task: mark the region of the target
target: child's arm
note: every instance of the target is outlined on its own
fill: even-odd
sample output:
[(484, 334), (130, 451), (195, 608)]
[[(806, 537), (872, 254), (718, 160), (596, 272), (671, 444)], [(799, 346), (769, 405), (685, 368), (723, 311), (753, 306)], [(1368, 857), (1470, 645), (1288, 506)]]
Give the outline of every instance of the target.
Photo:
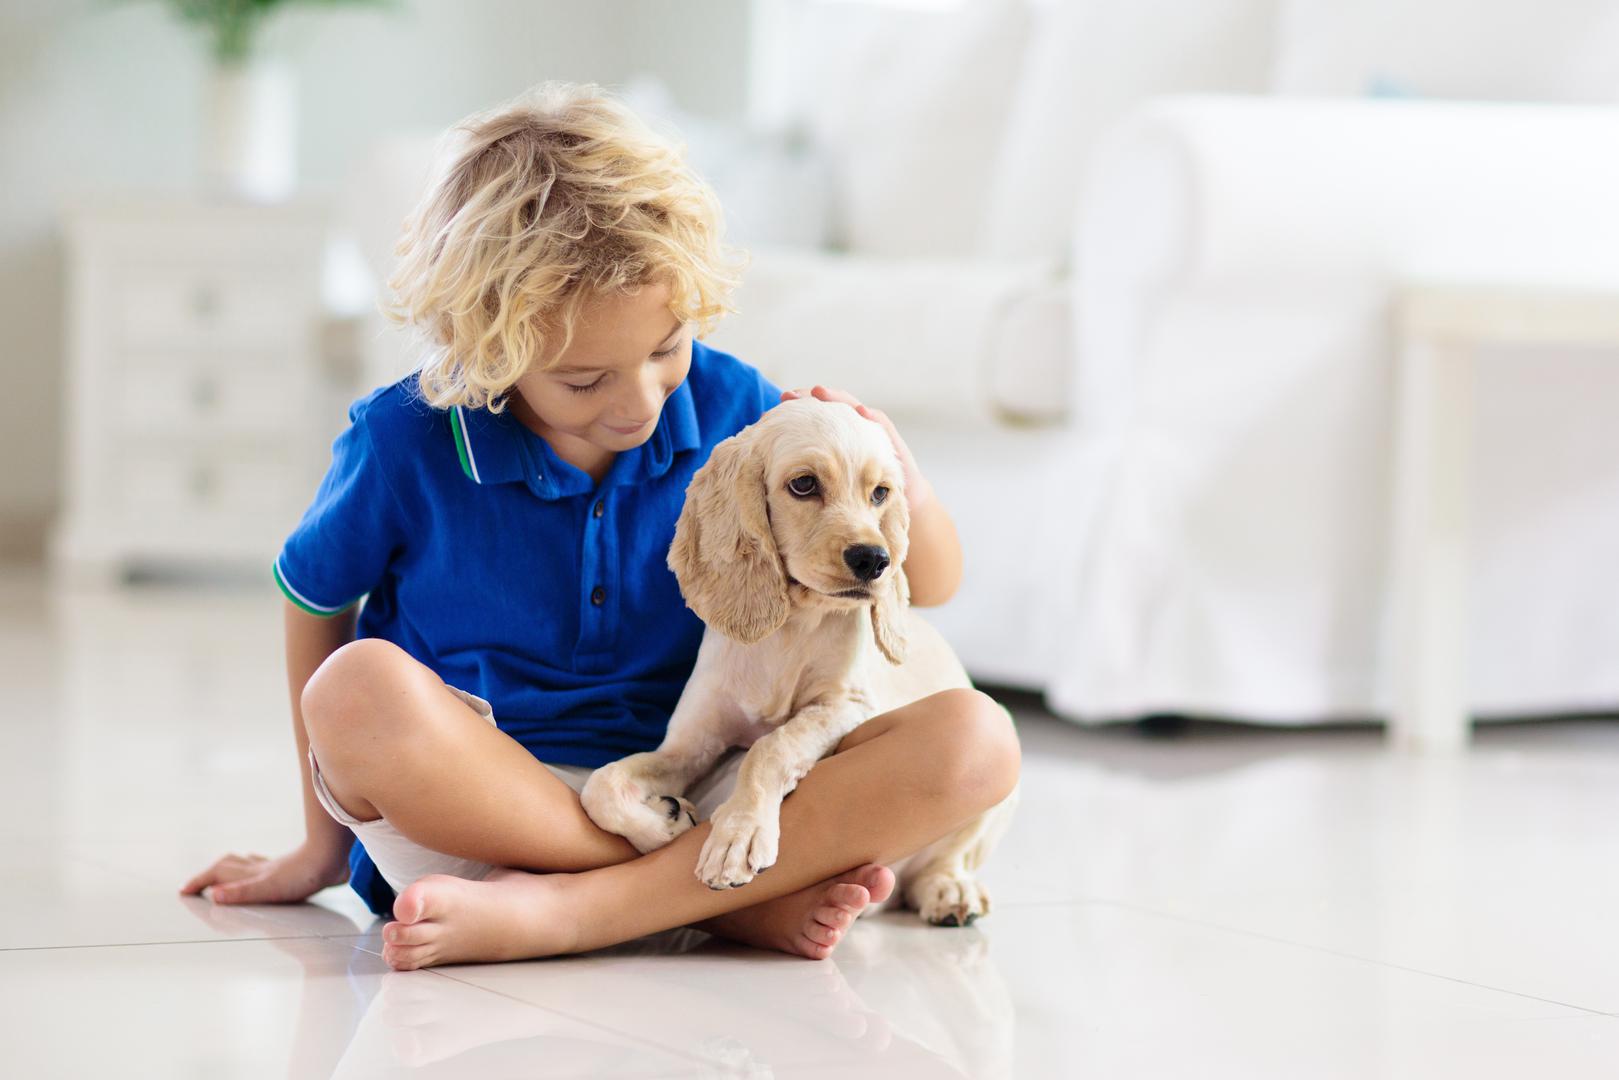
[(353, 838), (348, 828), (338, 823), (316, 799), (312, 785), (308, 755), (308, 736), (301, 713), (301, 699), (304, 688), (315, 671), (333, 652), (354, 640), (358, 609), (357, 604), (333, 616), (323, 617), (311, 614), (284, 600), (284, 626), (288, 684), (301, 779), (306, 835), (305, 846), (322, 853), (333, 854), (346, 866), (346, 857)]
[(931, 485), (921, 473), (908, 447), (886, 414), (863, 404), (847, 392), (817, 385), (809, 390), (787, 390), (782, 393), (783, 401), (798, 398), (808, 393), (821, 400), (842, 402), (855, 408), (862, 416), (879, 424), (888, 432), (905, 472), (907, 502), (910, 508), (909, 549), (904, 564), (912, 605), (931, 606), (945, 603), (954, 595), (962, 576), (962, 553), (955, 526), (946, 509), (936, 496)]
[(924, 501), (911, 503), (911, 520), (909, 532), (909, 547), (904, 567), (910, 587), (911, 604), (918, 606), (934, 606), (947, 602), (959, 587), (963, 570), (963, 554), (953, 520), (924, 479), (925, 490)]
[(308, 740), (299, 706), (305, 683), (330, 654), (354, 638), (357, 606), (326, 619), (308, 613), (284, 600), (285, 646), (294, 735), (298, 753), (306, 834), (303, 844), (275, 860), (258, 855), (244, 857), (227, 855), (183, 885), (180, 892), (194, 895), (207, 886), (215, 903), (297, 902), (330, 885), (342, 884), (348, 877), (347, 854), (352, 839), (349, 830), (335, 821), (314, 798), (308, 761)]

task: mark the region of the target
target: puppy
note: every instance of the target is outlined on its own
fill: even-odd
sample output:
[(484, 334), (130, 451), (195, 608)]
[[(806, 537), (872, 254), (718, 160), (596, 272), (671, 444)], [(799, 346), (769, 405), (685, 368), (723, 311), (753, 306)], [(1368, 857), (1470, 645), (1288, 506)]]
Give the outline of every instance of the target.
[[(625, 837), (643, 853), (662, 846), (697, 822), (691, 804), (679, 796), (730, 747), (749, 747), (732, 796), (716, 810), (695, 874), (712, 888), (739, 887), (777, 861), (780, 802), (841, 739), (867, 719), (939, 691), (971, 684), (943, 637), (909, 609), (904, 565), (909, 521), (900, 462), (885, 431), (843, 404), (806, 399), (781, 403), (746, 430), (718, 445), (691, 482), (668, 559), (688, 604), (708, 625), (696, 663), (659, 748), (596, 769), (582, 791), (583, 806), (598, 825)], [(973, 874), (1009, 822), (1016, 792), (1009, 799), (906, 862), (897, 893), (929, 923), (964, 926), (988, 911), (988, 898)]]

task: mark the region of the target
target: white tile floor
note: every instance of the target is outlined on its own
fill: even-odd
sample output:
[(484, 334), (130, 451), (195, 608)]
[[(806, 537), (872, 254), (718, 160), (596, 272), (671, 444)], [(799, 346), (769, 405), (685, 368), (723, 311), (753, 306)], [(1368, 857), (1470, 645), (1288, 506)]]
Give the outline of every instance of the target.
[(862, 923), (832, 961), (815, 963), (755, 952), (680, 931), (590, 957), (398, 974), (380, 962), (374, 923), (344, 889), (299, 907), (220, 908), (175, 894), (181, 880), (227, 850), (277, 851), (295, 840), (300, 822), (273, 593), (148, 588), (109, 595), (56, 595), (29, 575), (0, 576), (0, 671), (6, 695), (0, 751), (0, 1073), (14, 1077), (157, 1076), (1006, 1077), (1581, 1077), (1619, 1074), (1619, 722), (1563, 722), (1486, 729), (1467, 758), (1429, 762), (1389, 756), (1373, 731), (1268, 732), (1204, 726), (1172, 739), (1078, 730), (1022, 708), (1026, 794), (1019, 820), (986, 875), (998, 902), (994, 916), (967, 930), (930, 930), (899, 914)]

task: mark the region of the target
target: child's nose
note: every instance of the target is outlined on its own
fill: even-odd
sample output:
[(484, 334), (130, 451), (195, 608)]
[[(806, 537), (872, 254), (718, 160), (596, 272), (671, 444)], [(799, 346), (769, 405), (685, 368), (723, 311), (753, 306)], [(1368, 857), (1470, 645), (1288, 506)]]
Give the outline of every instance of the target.
[(634, 420), (646, 421), (660, 414), (662, 404), (668, 392), (659, 380), (648, 383), (643, 383), (634, 399), (627, 407), (627, 414)]

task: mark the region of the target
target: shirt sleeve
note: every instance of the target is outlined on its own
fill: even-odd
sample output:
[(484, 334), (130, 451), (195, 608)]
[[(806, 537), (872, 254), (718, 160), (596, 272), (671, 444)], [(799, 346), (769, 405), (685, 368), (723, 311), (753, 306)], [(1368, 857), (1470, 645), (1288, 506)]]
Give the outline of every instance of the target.
[(765, 376), (754, 368), (757, 379), (760, 396), (760, 416), (769, 411), (781, 402), (781, 390)]
[(397, 500), (387, 483), (363, 414), (354, 411), (349, 426), (333, 443), (332, 461), (314, 499), (283, 546), (273, 566), (274, 579), (288, 600), (311, 614), (330, 617), (350, 607), (382, 581), (403, 540), (402, 517)]

